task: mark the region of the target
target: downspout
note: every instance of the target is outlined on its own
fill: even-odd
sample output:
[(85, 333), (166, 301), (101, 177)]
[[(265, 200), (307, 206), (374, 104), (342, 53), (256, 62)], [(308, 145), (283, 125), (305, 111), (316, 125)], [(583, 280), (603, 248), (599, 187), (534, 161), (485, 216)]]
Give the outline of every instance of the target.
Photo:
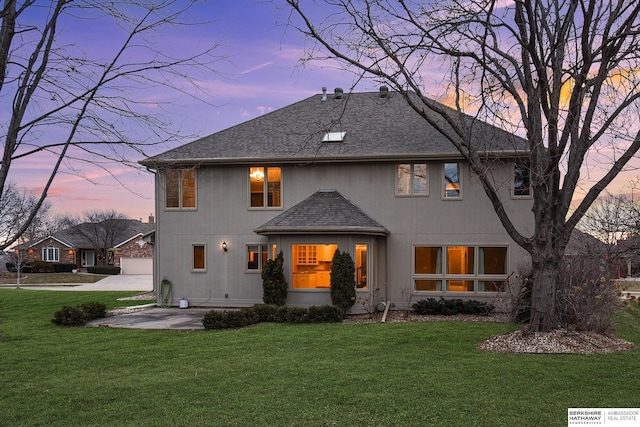
[(384, 304), (385, 307), (381, 321), (381, 323), (385, 323), (388, 312), (392, 304), (391, 303), (387, 301), (388, 302), (383, 302), (380, 304)]

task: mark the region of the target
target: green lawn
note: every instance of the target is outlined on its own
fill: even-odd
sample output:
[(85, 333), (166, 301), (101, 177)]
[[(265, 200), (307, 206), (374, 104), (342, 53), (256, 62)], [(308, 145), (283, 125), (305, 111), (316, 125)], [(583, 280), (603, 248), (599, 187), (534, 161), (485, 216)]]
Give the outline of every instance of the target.
[[(566, 426), (568, 407), (640, 407), (640, 351), (606, 355), (524, 355), (483, 353), (474, 347), (489, 336), (514, 329), (512, 325), (480, 323), (410, 323), (298, 325), (264, 324), (241, 330), (191, 332), (58, 327), (49, 322), (53, 312), (64, 306), (99, 300), (111, 307), (124, 305), (115, 298), (132, 294), (120, 292), (58, 292), (0, 289), (0, 425), (15, 426), (329, 426)], [(621, 312), (618, 317), (619, 335), (640, 345), (640, 306), (631, 313)]]
[[(20, 281), (22, 285), (45, 285), (66, 283), (70, 284), (79, 283), (94, 283), (108, 276), (105, 275), (92, 274), (56, 273), (21, 273)], [(5, 273), (0, 273), (0, 284), (16, 284), (16, 273), (3, 272)]]

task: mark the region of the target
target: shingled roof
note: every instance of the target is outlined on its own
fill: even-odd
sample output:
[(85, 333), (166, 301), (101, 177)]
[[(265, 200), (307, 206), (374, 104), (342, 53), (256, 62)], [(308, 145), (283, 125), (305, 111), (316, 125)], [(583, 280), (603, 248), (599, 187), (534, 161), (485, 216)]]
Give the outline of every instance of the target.
[[(316, 95), (248, 121), (139, 162), (151, 168), (193, 164), (199, 165), (224, 163), (245, 164), (256, 162), (296, 163), (301, 162), (367, 161), (456, 156), (460, 156), (451, 143), (412, 109), (399, 93), (390, 92), (384, 97), (378, 92), (344, 94), (340, 99), (330, 94), (325, 101), (322, 94)], [(473, 135), (482, 151), (495, 153), (512, 154), (526, 150), (526, 141), (500, 129), (476, 120), (473, 125)], [(344, 132), (344, 139), (339, 142), (321, 142), (328, 132)], [(464, 116), (470, 123), (472, 118)]]
[(335, 190), (320, 190), (304, 200), (254, 230), (258, 234), (266, 235), (273, 234), (321, 234), (325, 233), (340, 234), (389, 235), (388, 230), (373, 219), (352, 202)]

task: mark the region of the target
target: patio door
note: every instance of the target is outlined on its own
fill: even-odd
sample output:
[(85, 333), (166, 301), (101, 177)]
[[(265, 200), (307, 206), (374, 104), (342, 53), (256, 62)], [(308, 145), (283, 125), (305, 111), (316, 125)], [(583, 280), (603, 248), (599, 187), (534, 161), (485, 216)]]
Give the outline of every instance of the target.
[(82, 253), (82, 260), (81, 258), (82, 267), (90, 267), (95, 265), (95, 251), (91, 250), (83, 250)]

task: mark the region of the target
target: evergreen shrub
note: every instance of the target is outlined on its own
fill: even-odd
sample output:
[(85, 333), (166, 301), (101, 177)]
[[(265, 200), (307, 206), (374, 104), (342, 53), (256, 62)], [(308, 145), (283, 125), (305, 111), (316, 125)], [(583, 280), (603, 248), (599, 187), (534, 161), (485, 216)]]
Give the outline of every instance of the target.
[(274, 260), (269, 259), (263, 267), (261, 274), (263, 282), (263, 300), (265, 304), (270, 304), (278, 306), (283, 306), (286, 302), (288, 290), (288, 285), (283, 271), (284, 261), (283, 251), (281, 251)]
[(87, 267), (87, 271), (88, 273), (97, 274), (112, 275), (116, 275), (120, 274), (120, 267), (112, 266), (99, 265), (95, 266)]
[(475, 300), (451, 299), (445, 299), (441, 297), (440, 299), (429, 298), (416, 302), (412, 306), (417, 315), (450, 315), (465, 314), (486, 316), (493, 313), (494, 309), (493, 305)]
[(354, 305), (356, 299), (355, 264), (351, 256), (348, 252), (340, 252), (338, 249), (334, 254), (330, 276), (331, 296), (332, 303), (339, 308), (344, 316), (347, 310)]

